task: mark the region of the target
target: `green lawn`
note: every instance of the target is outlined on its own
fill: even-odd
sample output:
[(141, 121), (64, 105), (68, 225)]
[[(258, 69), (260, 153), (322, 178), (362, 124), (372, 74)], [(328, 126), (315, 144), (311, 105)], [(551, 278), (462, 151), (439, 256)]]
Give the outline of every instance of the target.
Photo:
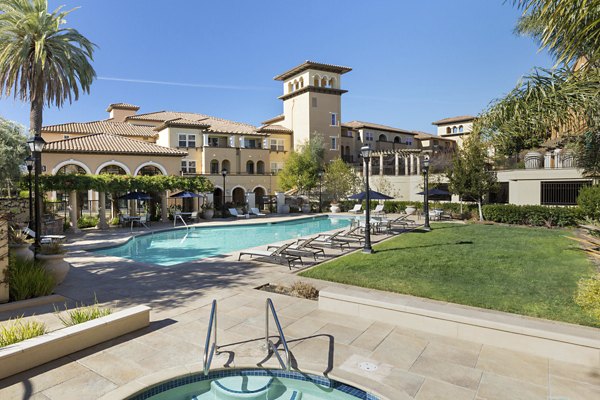
[(302, 276), (451, 302), (585, 325), (600, 326), (600, 322), (585, 314), (573, 300), (579, 278), (589, 274), (595, 269), (583, 252), (576, 250), (577, 243), (563, 236), (571, 234), (567, 230), (472, 224), (468, 225), (450, 224), (436, 224), (430, 233), (413, 232), (400, 235), (374, 247), (376, 254), (356, 253), (333, 260), (301, 273)]

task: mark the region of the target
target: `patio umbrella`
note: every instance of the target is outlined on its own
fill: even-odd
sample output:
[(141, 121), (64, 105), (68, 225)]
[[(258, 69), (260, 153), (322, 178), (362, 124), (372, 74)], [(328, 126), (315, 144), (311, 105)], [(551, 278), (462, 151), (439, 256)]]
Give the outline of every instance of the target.
[[(440, 189), (435, 188), (433, 189), (428, 190), (428, 195), (431, 196), (440, 196), (449, 195), (451, 194), (447, 191)], [(423, 191), (419, 192), (418, 191), (417, 195), (425, 195), (425, 192)]]
[[(394, 198), (376, 191), (370, 190), (369, 189), (369, 194), (370, 200), (389, 200)], [(349, 196), (349, 199), (353, 199), (361, 201), (366, 199), (366, 194), (368, 194), (365, 191)]]
[(150, 195), (144, 192), (131, 192), (119, 197), (119, 199), (130, 200), (151, 200), (152, 198)]
[(195, 193), (187, 191), (182, 191), (180, 192), (179, 192), (170, 196), (170, 198), (198, 198), (203, 197), (202, 195)]

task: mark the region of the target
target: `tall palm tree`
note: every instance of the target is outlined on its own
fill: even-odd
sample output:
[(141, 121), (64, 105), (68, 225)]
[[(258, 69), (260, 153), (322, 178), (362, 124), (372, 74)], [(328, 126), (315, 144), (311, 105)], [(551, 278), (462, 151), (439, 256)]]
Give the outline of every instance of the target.
[(0, 95), (13, 96), (21, 100), (30, 102), (30, 134), (40, 135), (44, 103), (61, 107), (67, 99), (70, 102), (79, 98), (80, 91), (88, 93), (91, 84), (96, 75), (90, 62), (93, 58), (94, 44), (74, 29), (61, 27), (66, 23), (65, 17), (72, 11), (61, 11), (61, 7), (49, 13), (47, 0), (0, 0)]

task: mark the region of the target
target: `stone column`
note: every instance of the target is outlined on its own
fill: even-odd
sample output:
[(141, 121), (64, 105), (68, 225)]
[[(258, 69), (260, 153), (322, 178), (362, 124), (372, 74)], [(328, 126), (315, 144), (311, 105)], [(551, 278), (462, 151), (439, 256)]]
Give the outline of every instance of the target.
[(161, 222), (169, 222), (168, 215), (168, 206), (167, 202), (168, 200), (167, 191), (164, 191), (161, 195)]
[(104, 230), (108, 229), (108, 225), (106, 219), (106, 209), (105, 211), (106, 203), (106, 199), (105, 192), (98, 192), (99, 198), (99, 210), (98, 208), (99, 216), (99, 222), (97, 226), (98, 229)]
[(246, 193), (247, 199), (247, 203), (248, 209), (256, 207), (255, 194), (254, 192), (248, 192)]
[(405, 169), (404, 168), (405, 175), (410, 175), (409, 164), (409, 158), (405, 156), (404, 155), (404, 159)]
[(384, 175), (384, 156), (382, 153), (379, 157), (379, 165), (380, 169), (379, 171), (379, 175), (382, 176)]
[(79, 233), (80, 231), (78, 227), (77, 226), (78, 218), (77, 213), (78, 215), (77, 192), (78, 191), (72, 190), (74, 191), (70, 191), (69, 195), (70, 211), (70, 219), (71, 231), (74, 233)]
[(420, 157), (416, 157), (416, 175), (420, 175), (421, 174), (420, 161)]
[(415, 165), (414, 156), (412, 153), (410, 156), (410, 175), (414, 175), (416, 171), (415, 170)]
[(364, 158), (363, 159), (363, 166), (362, 175), (364, 179), (365, 176), (366, 166), (366, 162)]
[(397, 153), (395, 153), (394, 168), (394, 172), (395, 176), (398, 176), (399, 174), (399, 154)]

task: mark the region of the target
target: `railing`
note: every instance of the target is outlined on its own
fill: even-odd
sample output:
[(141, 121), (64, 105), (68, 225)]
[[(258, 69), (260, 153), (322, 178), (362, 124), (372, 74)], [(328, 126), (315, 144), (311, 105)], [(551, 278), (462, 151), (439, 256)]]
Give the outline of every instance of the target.
[[(218, 350), (219, 346), (217, 344), (217, 301), (213, 299), (210, 315), (207, 334), (205, 343), (203, 359), (203, 369), (204, 375), (208, 374), (214, 353), (219, 354)], [(214, 341), (211, 347), (211, 329), (213, 329)]]
[[(277, 358), (281, 365), (284, 370), (290, 371), (291, 367), (290, 354), (288, 346), (285, 337), (272, 301), (269, 297), (266, 301), (265, 330), (265, 343), (268, 350), (273, 352)], [(269, 338), (269, 312), (270, 310), (279, 334), (280, 341), (283, 346), (285, 351), (285, 355), (286, 359), (284, 363), (275, 345)]]

